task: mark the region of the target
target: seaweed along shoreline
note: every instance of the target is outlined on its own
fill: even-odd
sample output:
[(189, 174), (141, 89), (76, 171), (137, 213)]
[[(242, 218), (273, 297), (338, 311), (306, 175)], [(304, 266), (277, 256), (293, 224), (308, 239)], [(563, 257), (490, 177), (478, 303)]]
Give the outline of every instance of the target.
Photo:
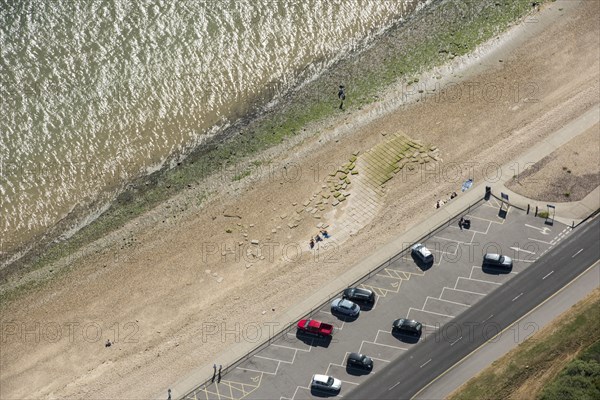
[[(538, 5), (524, 0), (505, 0), (501, 2), (491, 2), (483, 0), (450, 1), (435, 1), (403, 21), (399, 21), (364, 49), (351, 52), (315, 79), (305, 83), (283, 95), (277, 103), (259, 112), (250, 112), (209, 141), (186, 155), (174, 155), (160, 171), (133, 180), (102, 214), (67, 239), (66, 234), (74, 223), (90, 215), (90, 209), (75, 211), (33, 244), (28, 245), (33, 248), (23, 256), (12, 262), (7, 261), (15, 254), (1, 256), (4, 266), (0, 272), (3, 287), (17, 275), (23, 275), (54, 263), (64, 258), (76, 257), (81, 249), (117, 230), (130, 221), (185, 190), (201, 186), (207, 178), (226, 169), (234, 169), (247, 164), (266, 150), (294, 137), (319, 135), (319, 127), (340, 116), (337, 90), (339, 83), (346, 86), (345, 111), (351, 111), (376, 101), (381, 93), (392, 84), (402, 80), (407, 84), (418, 82), (417, 74), (474, 50), (478, 45), (495, 36), (532, 11)], [(16, 298), (27, 290), (43, 283), (44, 279), (0, 288), (2, 303)], [(210, 191), (202, 190), (197, 200), (199, 205), (210, 196)], [(257, 96), (256, 105), (269, 96), (269, 88)], [(240, 175), (234, 176), (233, 181), (241, 178), (248, 170), (242, 168)]]

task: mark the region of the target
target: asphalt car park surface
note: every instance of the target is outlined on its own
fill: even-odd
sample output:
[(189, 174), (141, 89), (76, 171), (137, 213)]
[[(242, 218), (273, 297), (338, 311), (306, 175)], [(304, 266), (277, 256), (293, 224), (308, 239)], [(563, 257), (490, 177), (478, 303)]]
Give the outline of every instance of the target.
[[(401, 254), (358, 286), (375, 291), (377, 298), (372, 307), (362, 307), (358, 318), (346, 318), (330, 314), (330, 301), (310, 317), (334, 325), (333, 338), (318, 338), (301, 333), (294, 328), (282, 335), (266, 347), (240, 363), (217, 382), (199, 388), (187, 397), (193, 399), (299, 399), (344, 396), (393, 360), (397, 359), (421, 340), (451, 340), (443, 334), (442, 326), (521, 272), (568, 234), (572, 229), (555, 221), (553, 225), (545, 225), (545, 220), (512, 208), (502, 218), (499, 203), (493, 199), (458, 217), (450, 225), (422, 241), (434, 255), (433, 265), (423, 265), (411, 256), (410, 250)], [(423, 332), (420, 338), (393, 334), (391, 329), (393, 320), (406, 317), (423, 323)], [(330, 375), (343, 381), (340, 393), (318, 392), (310, 389), (312, 374)], [(514, 258), (512, 271), (481, 266), (484, 253), (498, 253)], [(372, 373), (346, 367), (346, 359), (351, 352), (360, 352), (374, 359)], [(461, 229), (457, 223), (461, 216), (471, 221), (470, 229)]]

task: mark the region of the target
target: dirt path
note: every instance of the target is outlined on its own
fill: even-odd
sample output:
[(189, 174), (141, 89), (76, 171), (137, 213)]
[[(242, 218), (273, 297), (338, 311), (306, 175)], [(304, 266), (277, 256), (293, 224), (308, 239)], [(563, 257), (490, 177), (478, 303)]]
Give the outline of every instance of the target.
[[(600, 101), (598, 2), (550, 3), (536, 27), (518, 27), (497, 41), (485, 55), (467, 57), (468, 69), (442, 69), (420, 79), (423, 95), (413, 106), (400, 107), (397, 100), (402, 88), (394, 88), (376, 104), (323, 125), (319, 137), (300, 139), (265, 154), (249, 177), (231, 183), (231, 171), (215, 178), (212, 200), (195, 207), (198, 194), (191, 190), (130, 224), (114, 235), (119, 244), (93, 248), (74, 262), (72, 270), (7, 308), (0, 319), (3, 325), (0, 398), (62, 397), (67, 398), (150, 398), (200, 365), (213, 362), (223, 350), (235, 342), (235, 335), (203, 341), (201, 333), (207, 323), (234, 329), (236, 324), (263, 323), (276, 319), (292, 304), (434, 211), (435, 200), (445, 198), (467, 178), (479, 179)], [(355, 193), (335, 208), (328, 202), (317, 218), (303, 204), (318, 198), (331, 172), (348, 162), (358, 150), (362, 155), (399, 132), (428, 146), (439, 147), (438, 159), (399, 173), (376, 189), (381, 192), (361, 224), (347, 225)], [(334, 244), (327, 262), (308, 251), (308, 238), (316, 233), (318, 223), (326, 223)], [(252, 240), (275, 243), (274, 251), (258, 254)], [(117, 343), (106, 349), (103, 343), (109, 338)], [(183, 202), (191, 206), (186, 211), (176, 212)]]
[(551, 154), (538, 162), (507, 185), (508, 188), (522, 195), (536, 200), (560, 202), (565, 202), (581, 200), (600, 184), (600, 170), (599, 166), (600, 154), (600, 146), (599, 139), (600, 126), (596, 124), (578, 137), (573, 139)]

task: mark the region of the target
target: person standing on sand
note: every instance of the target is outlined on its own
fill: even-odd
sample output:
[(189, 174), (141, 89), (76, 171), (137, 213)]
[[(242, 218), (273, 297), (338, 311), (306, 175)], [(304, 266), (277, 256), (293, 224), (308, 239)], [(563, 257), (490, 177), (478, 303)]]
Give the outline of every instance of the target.
[(341, 110), (343, 109), (343, 105), (345, 98), (345, 87), (342, 85), (339, 86), (338, 97), (341, 101), (339, 108)]

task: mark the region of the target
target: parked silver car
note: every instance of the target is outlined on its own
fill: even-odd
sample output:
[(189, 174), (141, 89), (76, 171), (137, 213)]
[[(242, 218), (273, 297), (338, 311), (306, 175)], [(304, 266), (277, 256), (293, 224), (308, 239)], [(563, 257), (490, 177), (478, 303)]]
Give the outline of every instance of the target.
[(351, 301), (358, 302), (369, 303), (373, 303), (375, 300), (375, 295), (372, 290), (355, 287), (351, 287), (353, 288), (348, 288), (344, 290), (342, 297)]
[(331, 313), (337, 313), (345, 315), (352, 317), (357, 317), (360, 312), (360, 307), (355, 303), (347, 299), (337, 298), (331, 304)]

